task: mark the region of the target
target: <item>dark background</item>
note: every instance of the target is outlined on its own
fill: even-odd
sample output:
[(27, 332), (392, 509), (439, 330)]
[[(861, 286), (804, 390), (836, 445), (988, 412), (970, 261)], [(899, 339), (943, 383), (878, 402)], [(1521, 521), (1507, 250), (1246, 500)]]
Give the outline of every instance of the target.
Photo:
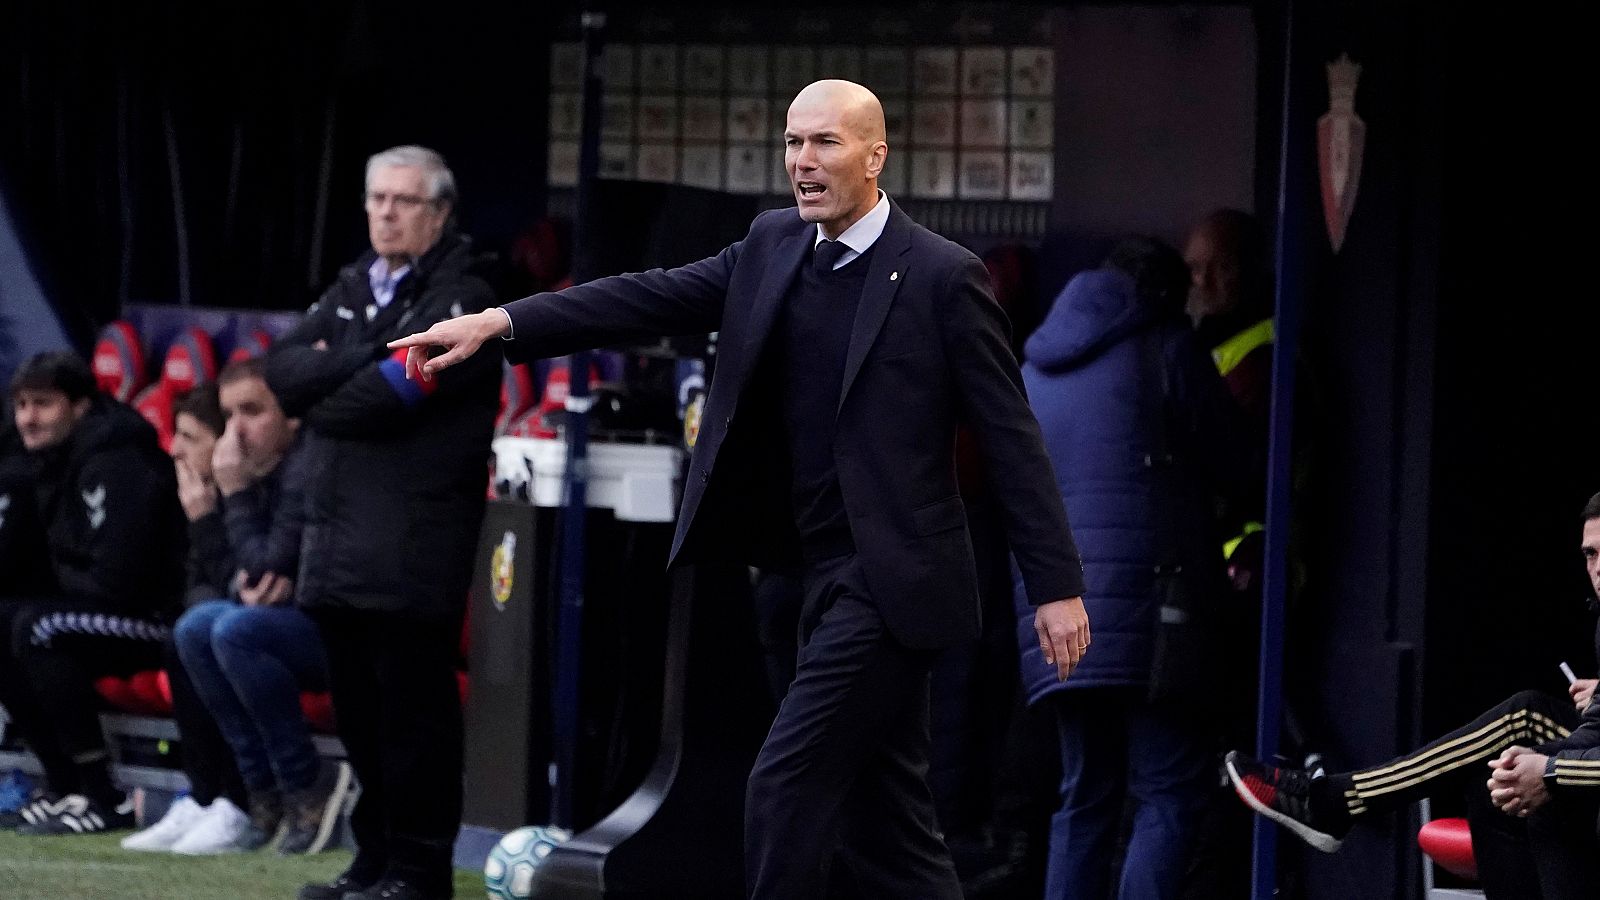
[[(1594, 336), (1600, 332), (1587, 213), (1592, 152), (1574, 136), (1589, 125), (1585, 36), (1554, 7), (1311, 0), (1294, 4), (1292, 61), (1285, 70), (1285, 5), (1170, 7), (1216, 38), (1182, 46), (1254, 47), (1254, 133), (1228, 132), (1205, 152), (1232, 146), (1256, 209), (1276, 226), (1284, 78), (1290, 86), (1289, 207), (1300, 241), (1284, 256), (1305, 267), (1295, 455), (1295, 596), (1286, 668), (1291, 699), (1336, 769), (1378, 762), (1523, 687), (1563, 689), (1557, 663), (1594, 675), (1592, 623), (1577, 549), (1580, 507), (1600, 486), (1593, 422)], [(461, 181), (460, 219), (487, 249), (498, 249), (544, 209), (547, 41), (570, 38), (571, 6), (344, 2), (124, 7), (10, 4), (0, 24), (0, 180), (45, 291), (80, 342), (130, 300), (291, 309), (303, 306), (366, 242), (357, 199), (365, 156), (392, 143), (418, 142), (443, 151)], [(1118, 167), (1085, 155), (1080, 179), (1061, 179), (1039, 269), (1045, 297), (1093, 256), (1084, 249), (1114, 230), (1141, 228), (1176, 240), (1194, 208), (1226, 194), (1207, 188), (1176, 196), (1165, 187), (1194, 158), (1141, 107), (1129, 62), (1108, 32), (1103, 59), (1074, 59), (1077, 70), (1107, 75), (1100, 95), (1061, 99), (1085, 115), (1061, 122), (1060, 153), (1128, 153), (1135, 191), (1117, 192)], [(726, 219), (745, 217), (745, 201), (685, 190), (610, 188), (608, 268), (662, 261), (728, 239)], [(1369, 128), (1361, 190), (1342, 253), (1331, 253), (1316, 204), (1314, 120), (1328, 109), (1324, 65), (1344, 51), (1364, 65), (1356, 107)], [(1407, 820), (1359, 833), (1336, 857), (1282, 843), (1310, 897), (1415, 897), (1419, 870)], [(1205, 60), (1190, 60), (1162, 80), (1178, 100), (1205, 103)], [(1079, 8), (1023, 3), (1012, 8), (1073, 22)], [(817, 14), (848, 22), (856, 7), (831, 4)], [(1213, 118), (1232, 122), (1232, 93)], [(174, 203), (174, 156), (183, 203)]]

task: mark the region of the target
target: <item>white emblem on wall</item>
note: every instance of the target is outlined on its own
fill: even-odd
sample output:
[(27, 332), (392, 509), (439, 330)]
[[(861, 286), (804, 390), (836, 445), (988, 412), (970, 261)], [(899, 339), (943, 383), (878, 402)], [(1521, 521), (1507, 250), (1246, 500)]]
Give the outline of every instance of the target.
[(1337, 254), (1342, 248), (1360, 185), (1367, 125), (1354, 110), (1354, 101), (1362, 68), (1345, 53), (1327, 66), (1331, 108), (1317, 121), (1318, 157), (1322, 204), (1327, 231), (1333, 251)]

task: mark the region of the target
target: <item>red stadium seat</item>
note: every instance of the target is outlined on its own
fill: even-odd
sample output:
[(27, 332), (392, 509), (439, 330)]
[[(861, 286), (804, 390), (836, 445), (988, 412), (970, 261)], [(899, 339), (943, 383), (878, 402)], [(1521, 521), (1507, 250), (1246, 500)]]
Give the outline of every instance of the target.
[(133, 696), (131, 686), (126, 679), (112, 675), (96, 679), (95, 684), (96, 691), (107, 704), (113, 708), (125, 712), (129, 711), (136, 702)]
[(237, 341), (228, 358), (229, 363), (236, 362), (241, 360), (265, 355), (268, 351), (272, 342), (272, 335), (263, 329), (255, 329), (247, 332), (243, 332), (238, 336)]
[(531, 416), (531, 429), (526, 436), (541, 438), (555, 438), (558, 433), (551, 415), (564, 412), (570, 393), (570, 368), (566, 360), (552, 361), (547, 375), (542, 395)]
[(156, 671), (144, 671), (125, 678), (114, 676), (106, 676), (96, 680), (95, 687), (98, 694), (115, 710), (136, 715), (155, 716), (170, 716), (172, 712), (170, 693), (164, 694), (161, 688), (163, 673)]
[(307, 722), (314, 731), (330, 734), (336, 731), (331, 695), (326, 692), (302, 692), (299, 699), (302, 712)]
[(170, 680), (167, 672), (164, 669), (157, 672), (157, 677), (160, 694), (165, 704), (170, 708), (173, 702)]
[(162, 450), (169, 450), (173, 434), (174, 407), (176, 402), (175, 396), (166, 382), (162, 381), (148, 386), (133, 402), (134, 408), (156, 429)]
[(1475, 880), (1478, 875), (1468, 822), (1463, 818), (1443, 818), (1428, 822), (1422, 826), (1417, 835), (1417, 842), (1423, 853), (1434, 861), (1437, 865), (1458, 877)]
[(131, 323), (119, 320), (108, 324), (100, 333), (93, 353), (92, 366), (98, 387), (103, 392), (122, 402), (130, 402), (148, 383), (145, 351), (137, 332)]
[[(512, 418), (508, 423), (506, 433), (517, 437), (553, 438), (558, 435), (558, 424), (565, 414), (566, 403), (570, 393), (570, 368), (568, 358), (551, 360), (547, 374), (542, 395), (539, 402), (519, 417)], [(590, 390), (601, 384), (602, 374), (597, 366), (590, 365)]]
[(535, 404), (535, 390), (532, 372), (527, 365), (521, 364), (514, 365), (507, 363), (504, 367), (501, 395), (500, 411), (496, 421), (495, 434), (505, 434), (512, 424), (517, 422)]
[(199, 327), (191, 326), (178, 334), (167, 350), (160, 380), (166, 386), (174, 399), (181, 397), (200, 383), (214, 380), (217, 373), (216, 357), (212, 339), (208, 333)]

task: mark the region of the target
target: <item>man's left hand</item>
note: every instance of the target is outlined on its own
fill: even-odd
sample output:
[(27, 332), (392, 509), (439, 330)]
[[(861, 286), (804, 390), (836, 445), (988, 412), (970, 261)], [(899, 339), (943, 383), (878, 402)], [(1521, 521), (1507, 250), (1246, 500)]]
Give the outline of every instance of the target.
[(1036, 609), (1035, 626), (1045, 662), (1057, 666), (1059, 680), (1064, 681), (1079, 664), (1091, 641), (1089, 622), (1081, 596), (1042, 604)]
[(1544, 780), (1548, 757), (1523, 747), (1507, 748), (1500, 758), (1490, 763), (1492, 774), (1487, 784), (1493, 804), (1507, 815), (1525, 817), (1545, 804), (1550, 799)]

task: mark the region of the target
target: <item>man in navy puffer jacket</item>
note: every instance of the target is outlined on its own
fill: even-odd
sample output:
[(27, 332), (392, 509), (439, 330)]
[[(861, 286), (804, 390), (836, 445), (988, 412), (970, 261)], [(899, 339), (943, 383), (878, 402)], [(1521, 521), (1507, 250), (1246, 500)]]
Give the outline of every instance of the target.
[[(1205, 695), (1206, 609), (1223, 598), (1221, 544), (1213, 513), (1215, 496), (1249, 483), (1256, 473), (1225, 386), (1181, 315), (1189, 275), (1179, 254), (1158, 242), (1137, 237), (1118, 245), (1104, 267), (1074, 277), (1025, 347), (1023, 374), (1083, 556), (1088, 610), (1095, 625), (1096, 650), (1065, 683), (1042, 660), (1028, 605), (1018, 594), (1020, 663), (1031, 703), (1048, 703), (1058, 722), (1063, 763), (1062, 802), (1052, 822), (1047, 900), (1106, 897), (1115, 874), (1123, 899), (1177, 897), (1212, 768)], [(1136, 801), (1133, 828), (1121, 873), (1111, 872), (1125, 795)]]

